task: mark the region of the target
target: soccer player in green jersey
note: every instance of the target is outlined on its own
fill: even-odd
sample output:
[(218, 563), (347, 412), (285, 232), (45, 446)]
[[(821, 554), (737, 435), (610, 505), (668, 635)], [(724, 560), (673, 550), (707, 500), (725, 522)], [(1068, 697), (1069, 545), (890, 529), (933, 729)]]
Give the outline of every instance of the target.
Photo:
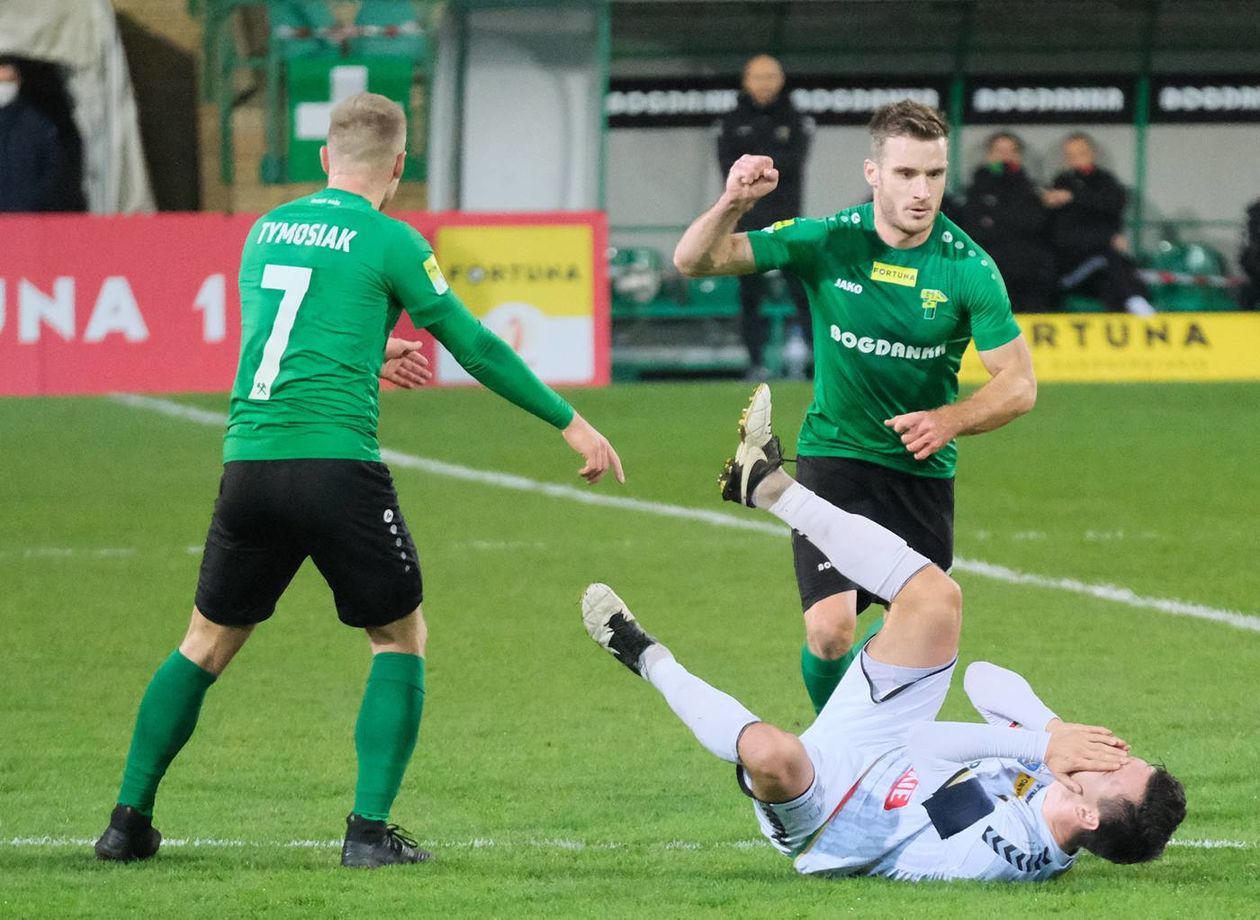
[(422, 587), (418, 556), (377, 443), (378, 374), (409, 388), (428, 377), (414, 344), (387, 337), (404, 309), (484, 385), (555, 427), (585, 461), (579, 474), (592, 484), (610, 470), (624, 482), (619, 458), (607, 440), (532, 373), (510, 347), (484, 327), (450, 290), (425, 239), (414, 228), (381, 213), (397, 188), (405, 160), (405, 118), (401, 107), (384, 97), (364, 92), (340, 103), (332, 112), (327, 146), (320, 152), (329, 187), (270, 211), (253, 226), (243, 248), (239, 279), (242, 313), (241, 357), (231, 395), (221, 486), (205, 547), (190, 626), (181, 644), (154, 674), (141, 702), (116, 808), (95, 849), (101, 859), (127, 861), (154, 856), (162, 839), (151, 823), (156, 792), (167, 767), (193, 733), (205, 694), (259, 624), (268, 618), (296, 571), (309, 556), (330, 585), (340, 621), (366, 631), (373, 658), (354, 734), (359, 773), (340, 862), (347, 867), (422, 862), (430, 856), (387, 820), (418, 737), (423, 704), (426, 628), (421, 611)]
[[(871, 153), (863, 167), (874, 200), (823, 219), (784, 220), (760, 231), (734, 233), (739, 218), (777, 187), (778, 173), (771, 158), (749, 154), (734, 163), (719, 201), (690, 226), (676, 247), (674, 262), (688, 276), (737, 275), (783, 268), (801, 279), (810, 297), (815, 355), (815, 394), (798, 438), (798, 480), (833, 504), (882, 524), (947, 572), (952, 564), (955, 437), (991, 431), (1032, 409), (1037, 389), (1029, 350), (1017, 324), (997, 265), (957, 225), (939, 213), (946, 180), (948, 127), (935, 110), (907, 100), (881, 107), (870, 121)], [(814, 708), (821, 710), (855, 653), (856, 615), (878, 598), (836, 572), (824, 555), (794, 531), (793, 552), (805, 623), (802, 672)], [(958, 367), (969, 341), (973, 341), (991, 379), (966, 399), (958, 400)]]

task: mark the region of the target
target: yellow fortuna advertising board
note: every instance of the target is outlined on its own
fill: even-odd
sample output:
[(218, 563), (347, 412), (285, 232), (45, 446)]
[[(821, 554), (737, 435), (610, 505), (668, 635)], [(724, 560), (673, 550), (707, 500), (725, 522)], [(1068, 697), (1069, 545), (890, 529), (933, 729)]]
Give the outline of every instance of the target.
[[(464, 303), (488, 328), (506, 341), (541, 379), (554, 384), (590, 384), (606, 374), (601, 353), (607, 346), (596, 333), (598, 307), (594, 274), (594, 232), (590, 224), (515, 224), (505, 225), (445, 225), (436, 233), (436, 247), (445, 279)], [(438, 353), (438, 381), (459, 384), (472, 379), (443, 348)]]
[[(1149, 317), (1136, 317), (1123, 314), (1028, 314), (1016, 316), (1031, 349), (1039, 382), (1123, 382), (1260, 380), (1260, 313), (1164, 313)], [(981, 384), (990, 378), (971, 345), (964, 357), (959, 376), (962, 383)]]

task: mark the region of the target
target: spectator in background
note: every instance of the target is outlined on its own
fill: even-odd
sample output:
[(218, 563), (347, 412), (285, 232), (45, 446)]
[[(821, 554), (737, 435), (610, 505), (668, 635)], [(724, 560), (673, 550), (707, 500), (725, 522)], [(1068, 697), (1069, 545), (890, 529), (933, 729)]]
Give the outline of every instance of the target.
[(1139, 277), (1134, 261), (1123, 251), (1122, 218), (1128, 194), (1113, 174), (1097, 165), (1096, 145), (1087, 134), (1077, 132), (1068, 136), (1063, 143), (1063, 156), (1068, 169), (1055, 177), (1052, 188), (1043, 192), (1042, 199), (1046, 207), (1055, 211), (1051, 237), (1063, 291), (1078, 291), (1100, 298), (1110, 311), (1125, 311), (1141, 317), (1156, 312), (1150, 301), (1148, 289)]
[(1244, 275), (1244, 282), (1239, 292), (1239, 304), (1242, 309), (1249, 310), (1260, 309), (1260, 200), (1256, 200), (1247, 209), (1246, 235), (1244, 245), (1240, 253), (1240, 266)]
[[(797, 217), (802, 211), (803, 171), (813, 133), (813, 121), (797, 111), (784, 90), (785, 76), (780, 63), (770, 55), (757, 55), (745, 64), (737, 107), (719, 120), (718, 158), (724, 180), (736, 161), (745, 154), (764, 155), (772, 158), (780, 176), (777, 189), (757, 204), (738, 224), (738, 232), (761, 229), (777, 221)], [(750, 360), (749, 379), (764, 379), (767, 373), (764, 363), (768, 323), (759, 310), (765, 291), (764, 277), (759, 273), (739, 277), (742, 331)], [(807, 296), (798, 278), (785, 273), (789, 293), (797, 309), (803, 333), (812, 354), (812, 330)]]
[(976, 242), (985, 248), (1001, 270), (1015, 312), (1045, 312), (1055, 309), (1057, 302), (1057, 276), (1053, 253), (1048, 242), (1049, 212), (1043, 204), (1040, 193), (1023, 168), (1023, 141), (1013, 133), (1001, 131), (991, 135), (986, 144), (986, 163), (977, 168), (967, 194), (960, 221)]
[(18, 62), (12, 58), (0, 57), (0, 212), (35, 212), (56, 210), (61, 197), (58, 185), (62, 174), (64, 155), (58, 129), (49, 117), (25, 99), (21, 94), (22, 76)]

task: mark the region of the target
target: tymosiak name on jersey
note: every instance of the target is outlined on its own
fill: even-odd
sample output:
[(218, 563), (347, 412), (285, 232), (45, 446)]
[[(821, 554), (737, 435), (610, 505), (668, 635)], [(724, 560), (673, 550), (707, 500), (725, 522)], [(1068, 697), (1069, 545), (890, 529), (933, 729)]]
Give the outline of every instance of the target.
[(283, 221), (263, 221), (256, 239), (256, 243), (281, 243), (328, 248), (336, 251), (350, 253), (350, 244), (358, 231), (318, 222), (308, 223), (304, 222), (294, 223)]

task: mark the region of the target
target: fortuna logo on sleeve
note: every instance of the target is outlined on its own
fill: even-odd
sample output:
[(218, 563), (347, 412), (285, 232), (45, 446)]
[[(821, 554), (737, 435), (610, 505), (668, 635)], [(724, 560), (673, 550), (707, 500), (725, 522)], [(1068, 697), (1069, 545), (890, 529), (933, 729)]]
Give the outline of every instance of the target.
[(917, 281), (918, 269), (884, 263), (875, 260), (872, 265), (870, 276), (873, 281), (911, 287), (916, 287)]
[(434, 254), (430, 254), (423, 262), (424, 269), (433, 286), (436, 293), (440, 295), (445, 293), (450, 288), (439, 267)]
[(940, 291), (935, 289), (923, 289), (920, 294), (922, 303), (923, 313), (924, 320), (930, 320), (934, 319), (937, 311), (937, 305), (948, 302), (948, 298)]
[(769, 233), (773, 233), (779, 230), (792, 225), (798, 221), (798, 218), (790, 218), (792, 219), (780, 220), (775, 222), (765, 228), (763, 232)]

